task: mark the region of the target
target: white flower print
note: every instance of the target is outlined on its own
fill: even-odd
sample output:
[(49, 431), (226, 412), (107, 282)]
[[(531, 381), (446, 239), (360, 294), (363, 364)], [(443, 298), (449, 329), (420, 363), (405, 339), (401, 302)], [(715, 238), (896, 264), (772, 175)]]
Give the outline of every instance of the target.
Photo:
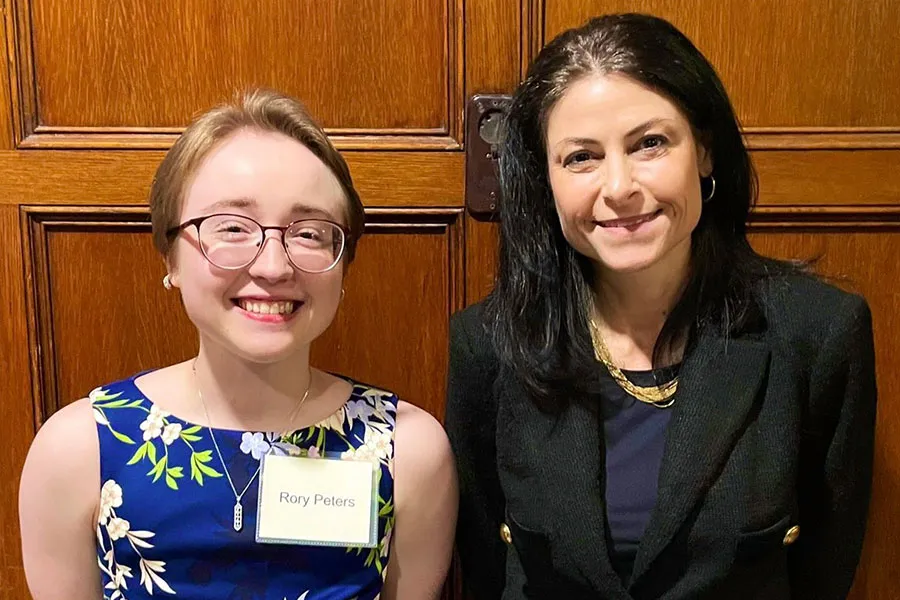
[(131, 578), (133, 577), (131, 568), (125, 565), (119, 565), (113, 577), (113, 584), (115, 588), (127, 589), (127, 585), (126, 578)]
[(165, 573), (165, 562), (148, 560), (142, 558), (139, 564), (141, 575), (141, 583), (151, 596), (153, 593), (153, 586), (154, 582), (161, 590), (174, 595), (175, 593), (172, 589), (158, 573)]
[(391, 401), (393, 394), (379, 389), (371, 388), (362, 394), (364, 398), (368, 399), (373, 408), (373, 414), (386, 424), (392, 427), (395, 425), (396, 406)]
[(318, 447), (314, 446), (313, 446), (308, 449), (307, 454), (308, 458), (320, 458), (321, 456)]
[(150, 412), (144, 421), (140, 425), (140, 429), (144, 431), (143, 438), (145, 442), (160, 436), (165, 425), (164, 420), (169, 414), (161, 410), (155, 405), (150, 408)]
[(373, 427), (366, 427), (365, 442), (364, 447), (368, 448), (370, 455), (376, 457), (380, 460), (386, 460), (392, 458), (392, 436), (390, 432), (381, 431)]
[(374, 401), (387, 399), (393, 396), (391, 392), (377, 388), (373, 387), (368, 387), (361, 395), (366, 398), (370, 398)]
[(357, 448), (351, 448), (341, 453), (340, 460), (371, 460), (373, 457), (372, 452), (370, 447), (366, 445), (362, 445)]
[(166, 562), (150, 560), (143, 556), (141, 549), (151, 549), (155, 546), (148, 541), (156, 535), (152, 531), (132, 530), (129, 521), (116, 515), (115, 508), (123, 506), (123, 492), (121, 486), (113, 480), (106, 480), (101, 491), (101, 508), (99, 522), (97, 529), (98, 553), (98, 562), (101, 572), (109, 578), (103, 589), (112, 593), (103, 597), (118, 600), (126, 600), (122, 590), (128, 590), (127, 579), (132, 577), (132, 567), (117, 562), (116, 542), (127, 543), (138, 557), (141, 576), (141, 583), (152, 596), (156, 588), (172, 595), (177, 594), (161, 575), (165, 570)]
[(178, 439), (182, 430), (182, 425), (178, 423), (171, 423), (166, 425), (161, 434), (161, 438), (165, 445), (170, 445)]
[(251, 454), (255, 460), (260, 460), (270, 450), (270, 444), (266, 441), (263, 433), (259, 432), (253, 433), (245, 431), (242, 435), (242, 441), (239, 449), (246, 454)]
[(395, 427), (396, 406), (386, 401), (382, 401), (376, 407), (376, 415), (388, 426), (392, 428)]
[(344, 431), (344, 422), (345, 424), (347, 414), (344, 405), (330, 416), (318, 423), (318, 426), (326, 429), (330, 429), (342, 434)]
[(124, 519), (118, 517), (110, 519), (107, 530), (111, 540), (114, 541), (125, 537), (130, 528), (130, 522)]
[(113, 508), (117, 508), (122, 506), (123, 498), (122, 488), (113, 480), (108, 480), (103, 485), (101, 491), (101, 496), (99, 516), (98, 521), (100, 525), (106, 525)]
[(93, 407), (92, 410), (95, 421), (99, 424), (104, 426), (108, 426), (109, 422), (107, 418), (102, 411), (95, 407)]

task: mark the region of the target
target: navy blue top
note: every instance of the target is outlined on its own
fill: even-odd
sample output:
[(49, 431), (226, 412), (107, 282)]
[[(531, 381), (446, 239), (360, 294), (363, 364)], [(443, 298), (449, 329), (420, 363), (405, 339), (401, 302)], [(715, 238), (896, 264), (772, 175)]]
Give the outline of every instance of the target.
[[(133, 377), (95, 389), (90, 395), (100, 443), (100, 512), (96, 530), (98, 573), (103, 582), (104, 600), (147, 600), (166, 598), (194, 600), (225, 599), (284, 600), (376, 600), (382, 591), (395, 519), (393, 493), (393, 446), (397, 396), (356, 382), (348, 400), (329, 417), (310, 427), (284, 432), (222, 430), (187, 422), (165, 411), (143, 395)], [(256, 540), (260, 461), (268, 454), (342, 460), (366, 459), (374, 462), (378, 510), (376, 547), (263, 543)], [(224, 474), (226, 468), (238, 490), (247, 489), (242, 499), (244, 527), (234, 530), (234, 494)]]
[[(672, 410), (659, 408), (637, 400), (625, 392), (608, 374), (603, 378), (602, 399), (602, 410), (605, 446), (605, 494), (608, 526), (611, 538), (610, 557), (613, 567), (624, 582), (630, 578), (638, 547), (656, 501), (659, 470), (663, 454), (667, 429)], [(658, 385), (669, 381), (677, 375), (677, 367), (672, 366), (654, 371), (623, 371), (631, 382), (641, 386)]]

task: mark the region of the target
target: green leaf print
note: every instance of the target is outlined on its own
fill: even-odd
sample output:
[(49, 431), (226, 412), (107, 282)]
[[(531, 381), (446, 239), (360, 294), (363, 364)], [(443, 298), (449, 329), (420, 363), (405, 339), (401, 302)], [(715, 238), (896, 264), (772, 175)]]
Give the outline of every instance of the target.
[(108, 401), (117, 399), (122, 393), (110, 394), (105, 390), (99, 389), (92, 392), (90, 396), (93, 403)]
[(94, 406), (105, 408), (119, 408), (123, 407), (131, 402), (130, 400), (126, 399), (120, 399), (118, 400), (100, 403), (94, 403)]
[(166, 469), (166, 475), (165, 480), (168, 487), (174, 490), (178, 490), (178, 486), (176, 480), (183, 477), (182, 467), (174, 467)]
[(191, 479), (197, 481), (199, 485), (203, 486), (203, 475), (213, 478), (222, 477), (222, 474), (204, 463), (209, 462), (212, 460), (210, 451), (192, 453), (191, 460)]
[(128, 436), (119, 432), (115, 430), (111, 427), (109, 427), (110, 432), (112, 433), (115, 438), (124, 443), (134, 445), (136, 442)]
[(195, 434), (197, 434), (201, 429), (201, 426), (195, 424), (194, 426), (184, 429), (181, 432), (180, 437), (187, 442), (196, 442), (201, 441), (202, 437)]
[(131, 458), (125, 465), (133, 465), (137, 463), (144, 458), (147, 452), (148, 445), (152, 445), (152, 443), (148, 441), (141, 445), (135, 452)]
[(197, 465), (196, 456), (192, 455), (190, 460), (191, 472), (191, 479), (197, 481), (198, 484), (202, 486), (203, 484), (203, 476)]
[(209, 477), (214, 478), (222, 477), (222, 474), (218, 472), (214, 469), (202, 463), (198, 462), (197, 465), (199, 470), (204, 474)]
[(155, 465), (157, 461), (156, 456), (156, 447), (152, 440), (148, 440), (138, 448), (132, 457), (126, 464), (128, 465), (132, 465), (136, 464), (145, 458), (148, 458), (151, 464)]
[[(104, 390), (96, 389), (90, 396), (94, 410), (95, 419), (99, 425), (106, 426), (116, 439), (125, 444), (138, 444), (131, 437), (114, 429), (105, 414), (104, 409), (112, 410), (135, 409), (147, 414), (141, 428), (143, 439), (126, 464), (132, 466), (147, 460), (151, 463), (152, 467), (147, 473), (154, 484), (164, 477), (167, 486), (174, 490), (178, 489), (178, 479), (185, 477), (185, 466), (170, 466), (169, 446), (176, 443), (185, 444), (190, 450), (190, 480), (196, 481), (199, 485), (203, 485), (204, 477), (216, 478), (224, 476), (207, 464), (212, 461), (212, 450), (196, 451), (192, 443), (203, 442), (202, 425), (186, 425), (182, 429), (182, 424), (170, 419), (171, 415), (152, 403), (147, 407), (145, 398), (135, 399), (121, 398), (121, 393), (111, 394)], [(173, 453), (172, 457), (181, 456)]]
[(165, 469), (168, 457), (169, 456), (163, 456), (156, 464), (147, 474), (148, 476), (152, 475), (154, 476), (153, 481), (154, 483), (159, 480), (163, 473)]

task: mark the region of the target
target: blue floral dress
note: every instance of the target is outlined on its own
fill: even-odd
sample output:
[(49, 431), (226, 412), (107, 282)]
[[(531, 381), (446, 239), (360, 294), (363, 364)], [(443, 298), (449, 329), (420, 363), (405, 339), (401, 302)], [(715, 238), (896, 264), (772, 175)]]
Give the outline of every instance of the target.
[(285, 433), (212, 430), (238, 492), (249, 482), (265, 453), (311, 457), (332, 456), (377, 460), (378, 544), (376, 548), (311, 546), (256, 543), (255, 536), (259, 477), (250, 485), (242, 499), (244, 524), (240, 532), (233, 528), (234, 495), (225, 477), (207, 427), (183, 421), (159, 409), (135, 387), (134, 377), (95, 389), (90, 395), (99, 436), (101, 484), (99, 517), (96, 532), (99, 569), (102, 577), (104, 600), (128, 600), (167, 597), (195, 599), (271, 600), (377, 600), (383, 585), (394, 523), (393, 480), (393, 436), (397, 406), (396, 395), (354, 382), (350, 399), (328, 418), (311, 427)]

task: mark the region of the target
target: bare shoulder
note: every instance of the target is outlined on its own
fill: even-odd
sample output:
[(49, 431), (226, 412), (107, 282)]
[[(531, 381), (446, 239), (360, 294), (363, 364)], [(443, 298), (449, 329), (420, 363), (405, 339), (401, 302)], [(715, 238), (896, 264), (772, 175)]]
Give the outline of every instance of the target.
[(395, 437), (395, 445), (402, 442), (404, 451), (408, 451), (412, 454), (422, 454), (422, 460), (440, 460), (444, 457), (452, 459), (452, 455), (446, 433), (443, 427), (430, 413), (419, 407), (402, 400), (398, 402)]
[(99, 473), (99, 444), (92, 404), (90, 398), (83, 398), (64, 407), (55, 413), (40, 427), (29, 451), (28, 463), (39, 462), (42, 467), (57, 471), (64, 476), (68, 469), (74, 468), (83, 471), (87, 465), (94, 465)]
[(391, 557), (382, 598), (418, 598), (439, 599), (451, 560), (458, 505), (458, 487), (454, 460), (447, 437), (440, 423), (428, 412), (411, 404), (400, 401), (397, 407), (393, 467), (396, 522), (391, 544)]
[(99, 500), (99, 443), (91, 400), (86, 398), (69, 404), (52, 415), (38, 431), (29, 450), (22, 473), (20, 491), (20, 512), (26, 521), (28, 517), (43, 519), (50, 508), (43, 500), (49, 498), (67, 498), (66, 506), (82, 517), (89, 517)]
[(99, 479), (99, 443), (91, 400), (84, 398), (64, 407), (52, 415), (39, 429), (29, 450), (22, 476), (23, 494), (32, 485), (41, 487), (50, 484), (55, 488), (63, 488), (69, 493), (78, 493), (80, 488), (96, 490)]
[(399, 476), (404, 476), (424, 483), (433, 477), (455, 473), (453, 456), (447, 436), (441, 424), (428, 412), (408, 402), (398, 401), (395, 435), (395, 467)]
[(61, 409), (47, 420), (35, 437), (24, 466), (19, 493), (19, 516), (23, 562), (27, 583), (34, 598), (98, 598), (102, 596), (97, 568), (95, 533), (100, 495), (99, 442), (97, 432), (98, 423), (93, 416), (94, 410), (89, 399), (82, 399)]

